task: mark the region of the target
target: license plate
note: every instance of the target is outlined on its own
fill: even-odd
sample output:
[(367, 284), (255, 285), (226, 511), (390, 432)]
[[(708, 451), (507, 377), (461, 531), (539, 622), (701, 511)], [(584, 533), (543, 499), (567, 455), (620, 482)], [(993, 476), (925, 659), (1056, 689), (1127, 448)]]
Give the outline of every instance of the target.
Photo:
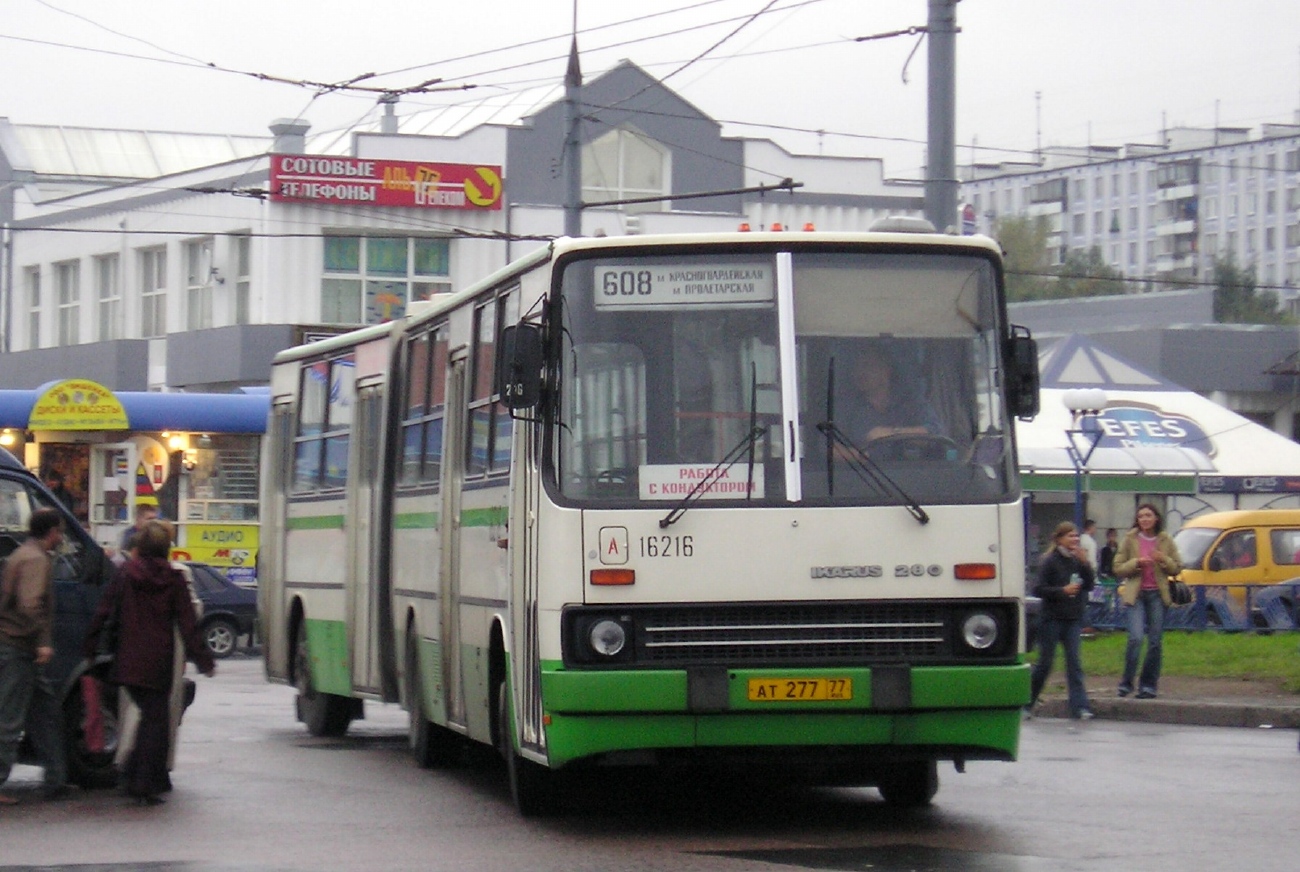
[(749, 679), (747, 690), (749, 700), (757, 702), (789, 702), (849, 700), (853, 699), (851, 678), (783, 678), (781, 679)]

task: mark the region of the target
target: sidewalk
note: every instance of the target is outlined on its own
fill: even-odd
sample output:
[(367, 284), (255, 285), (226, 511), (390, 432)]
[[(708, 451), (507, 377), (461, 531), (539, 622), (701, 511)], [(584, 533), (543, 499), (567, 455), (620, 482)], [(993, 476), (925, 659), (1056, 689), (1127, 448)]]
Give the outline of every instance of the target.
[[(1102, 677), (1090, 678), (1086, 682), (1092, 709), (1099, 719), (1206, 726), (1300, 728), (1300, 695), (1284, 694), (1244, 682), (1219, 686), (1212, 682), (1180, 681), (1177, 677), (1167, 676), (1161, 680), (1160, 697), (1152, 700), (1116, 697), (1114, 680)], [(1069, 717), (1062, 677), (1053, 674), (1044, 689), (1037, 713), (1040, 717)]]

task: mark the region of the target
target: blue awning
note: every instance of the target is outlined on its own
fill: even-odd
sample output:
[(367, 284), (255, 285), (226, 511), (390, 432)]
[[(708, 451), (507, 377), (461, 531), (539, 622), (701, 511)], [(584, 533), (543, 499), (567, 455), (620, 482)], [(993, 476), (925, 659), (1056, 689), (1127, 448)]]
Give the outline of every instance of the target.
[[(133, 431), (152, 432), (167, 431), (260, 434), (265, 431), (270, 404), (269, 392), (260, 394), (216, 394), (137, 392), (115, 392), (114, 396), (120, 401)], [(0, 427), (27, 430), (32, 408), (41, 390), (0, 390)]]

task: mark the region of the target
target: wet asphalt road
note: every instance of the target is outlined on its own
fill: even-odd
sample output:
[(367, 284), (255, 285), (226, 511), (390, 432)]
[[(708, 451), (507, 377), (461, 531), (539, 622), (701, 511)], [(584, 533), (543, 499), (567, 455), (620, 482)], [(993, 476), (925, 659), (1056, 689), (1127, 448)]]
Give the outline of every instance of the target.
[(20, 806), (0, 808), (0, 870), (215, 872), (230, 870), (525, 870), (568, 872), (587, 870), (872, 870), (878, 872), (941, 870), (1124, 870), (1128, 872), (1297, 869), (1295, 808), (1300, 807), (1300, 760), (1293, 731), (1043, 719), (1026, 723), (1018, 764), (972, 763), (964, 776), (941, 765), (941, 788), (933, 808), (914, 812), (890, 811), (872, 789), (802, 790), (722, 783), (712, 779), (664, 779), (611, 770), (583, 782), (558, 817), (522, 820), (511, 807), (502, 767), (486, 752), (445, 771), (415, 768), (405, 748), (405, 713), (393, 706), (373, 706), (343, 740), (313, 739), (293, 720), (292, 690), (263, 682), (260, 660), (223, 660), (215, 680), (199, 679), (199, 695), (184, 724), (173, 795), (163, 807), (139, 808), (113, 792), (77, 793), (66, 802), (42, 803), (30, 790), (39, 771), (18, 769)]

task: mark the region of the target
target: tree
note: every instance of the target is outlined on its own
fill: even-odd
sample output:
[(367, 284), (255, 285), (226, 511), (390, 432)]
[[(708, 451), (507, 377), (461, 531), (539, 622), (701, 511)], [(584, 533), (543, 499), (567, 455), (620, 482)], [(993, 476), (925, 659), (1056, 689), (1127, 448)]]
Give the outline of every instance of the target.
[(1271, 291), (1258, 291), (1256, 285), (1255, 267), (1242, 267), (1237, 264), (1234, 255), (1230, 254), (1224, 258), (1215, 258), (1213, 270), (1213, 280), (1215, 285), (1213, 309), (1215, 321), (1221, 323), (1276, 324), (1295, 323), (1295, 319), (1279, 311), (1277, 294)]
[(1086, 252), (1070, 251), (1060, 268), (1056, 271), (1061, 277), (1051, 296), (1058, 298), (1075, 297), (1092, 297), (1125, 294), (1124, 275), (1106, 263), (1099, 247), (1094, 246)]
[(1047, 247), (1049, 228), (1047, 221), (1043, 217), (1007, 216), (997, 220), (993, 234), (1003, 248), (1008, 300), (1012, 302), (1045, 298), (1049, 296), (1047, 289), (1049, 284), (1050, 260)]

